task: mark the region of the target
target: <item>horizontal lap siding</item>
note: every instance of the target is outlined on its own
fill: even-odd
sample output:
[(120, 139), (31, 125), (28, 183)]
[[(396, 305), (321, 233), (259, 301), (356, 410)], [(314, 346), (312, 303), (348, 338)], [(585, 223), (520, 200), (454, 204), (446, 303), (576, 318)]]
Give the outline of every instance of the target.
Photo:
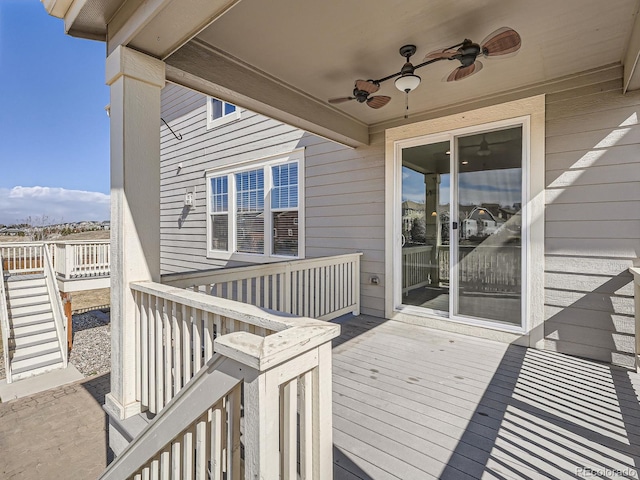
[(628, 268), (640, 253), (640, 128), (638, 121), (640, 110), (640, 92), (621, 95), (620, 82), (614, 85), (610, 82), (547, 96), (546, 147), (545, 272), (545, 344), (548, 349), (633, 367), (634, 340), (633, 287)]
[[(205, 170), (240, 161), (257, 159), (305, 147), (306, 258), (361, 252), (362, 313), (384, 316), (384, 148), (383, 144), (357, 149), (345, 147), (248, 111), (243, 111), (240, 120), (211, 130), (206, 130), (206, 97), (170, 83), (162, 91), (162, 116), (183, 139), (179, 142), (163, 124), (161, 134), (161, 271), (165, 274), (238, 265), (206, 258), (206, 197)], [(196, 209), (183, 210), (185, 192), (196, 187)], [(380, 285), (372, 285), (368, 282), (373, 275), (380, 278)]]

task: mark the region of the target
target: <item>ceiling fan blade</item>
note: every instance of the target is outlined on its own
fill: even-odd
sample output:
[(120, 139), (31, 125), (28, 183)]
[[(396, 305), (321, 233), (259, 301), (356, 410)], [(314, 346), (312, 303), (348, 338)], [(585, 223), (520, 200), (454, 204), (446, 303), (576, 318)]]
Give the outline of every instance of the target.
[(327, 101), (332, 104), (337, 104), (344, 103), (351, 100), (353, 100), (356, 98), (351, 96), (349, 97), (342, 97), (332, 98)]
[(370, 97), (366, 102), (369, 107), (376, 109), (380, 108), (386, 105), (391, 99), (391, 97), (387, 96), (373, 96), (375, 97)]
[(463, 79), (467, 77), (480, 71), (483, 67), (482, 63), (478, 61), (466, 67), (461, 66), (457, 68), (448, 76), (446, 80), (447, 82), (458, 81)]
[(435, 50), (429, 53), (424, 57), (423, 61), (427, 61), (440, 58), (445, 59), (450, 59), (459, 52), (455, 49), (441, 49), (439, 50)]
[(376, 93), (379, 89), (380, 85), (373, 82), (374, 81), (357, 80), (355, 83), (355, 88), (366, 92), (370, 94)]
[(521, 37), (516, 31), (508, 27), (502, 27), (488, 35), (481, 44), (483, 54), (488, 57), (504, 55), (516, 52), (521, 48)]

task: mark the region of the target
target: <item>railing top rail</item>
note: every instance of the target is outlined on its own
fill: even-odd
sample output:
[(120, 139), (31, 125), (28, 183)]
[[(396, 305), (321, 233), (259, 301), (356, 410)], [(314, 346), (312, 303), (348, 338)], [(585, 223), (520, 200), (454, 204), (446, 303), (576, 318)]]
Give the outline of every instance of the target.
[(270, 275), (286, 270), (294, 271), (305, 268), (309, 268), (346, 260), (362, 256), (363, 252), (354, 252), (354, 253), (331, 256), (271, 263), (218, 269), (214, 269), (192, 272), (162, 275), (162, 283), (167, 285), (180, 286), (181, 288), (208, 283), (208, 279), (225, 276), (226, 277), (231, 276), (230, 280), (234, 279), (245, 278), (252, 272), (257, 272), (261, 275)]
[(1, 257), (0, 260), (0, 326), (2, 336), (3, 348), (3, 357), (2, 361), (4, 362), (8, 382), (11, 382), (11, 373), (9, 361), (9, 347), (8, 340), (10, 333), (8, 319), (8, 312), (6, 304), (6, 296), (4, 286), (4, 272)]
[(72, 245), (95, 244), (108, 244), (112, 241), (109, 239), (98, 239), (94, 240), (49, 240), (45, 242), (49, 244), (64, 245)]
[(129, 443), (115, 461), (111, 463), (100, 477), (101, 480), (129, 478), (142, 465), (154, 456), (157, 451), (172, 440), (185, 428), (193, 423), (208, 408), (226, 395), (241, 382), (244, 376), (242, 369), (237, 363), (222, 356), (216, 356), (209, 360), (205, 366), (176, 394), (154, 420), (145, 427), (134, 442)]
[(45, 245), (45, 242), (39, 241), (30, 241), (26, 242), (0, 242), (0, 249), (16, 247), (25, 247), (27, 246), (32, 247), (36, 246), (36, 247)]
[(317, 327), (330, 328), (339, 334), (339, 326), (331, 323), (306, 317), (300, 317), (232, 300), (205, 295), (199, 292), (195, 292), (172, 286), (153, 282), (134, 282), (130, 284), (132, 290), (161, 297), (167, 300), (185, 304), (209, 313), (218, 314), (231, 319), (238, 320), (259, 327), (278, 332), (295, 327)]

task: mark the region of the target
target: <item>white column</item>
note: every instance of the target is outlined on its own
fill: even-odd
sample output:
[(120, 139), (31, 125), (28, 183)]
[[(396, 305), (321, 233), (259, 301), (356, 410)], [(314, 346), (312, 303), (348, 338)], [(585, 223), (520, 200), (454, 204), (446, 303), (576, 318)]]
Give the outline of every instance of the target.
[(128, 284), (135, 281), (160, 281), (160, 126), (160, 92), (165, 83), (165, 64), (161, 61), (125, 47), (120, 46), (108, 56), (106, 63), (106, 81), (111, 91), (110, 118), (111, 180), (111, 339), (111, 391), (106, 400), (106, 406), (110, 413), (123, 419), (139, 412), (140, 406), (136, 399), (136, 378), (135, 371), (136, 355), (135, 302)]

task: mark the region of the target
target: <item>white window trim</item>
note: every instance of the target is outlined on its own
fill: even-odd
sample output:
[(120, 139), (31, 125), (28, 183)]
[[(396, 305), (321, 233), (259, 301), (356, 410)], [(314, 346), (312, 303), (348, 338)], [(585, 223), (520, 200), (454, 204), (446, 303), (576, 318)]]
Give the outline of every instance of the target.
[[(241, 118), (241, 111), (240, 107), (230, 103), (223, 100), (218, 99), (214, 97), (207, 97), (207, 130), (218, 127), (231, 122), (237, 120)], [(223, 115), (222, 117), (216, 119), (212, 119), (212, 100), (217, 100), (223, 103), (222, 108), (224, 113), (225, 105), (229, 104), (235, 106), (235, 111), (231, 113)]]
[[(385, 133), (385, 271), (387, 280), (385, 288), (385, 317), (450, 331), (539, 348), (543, 348), (544, 340), (543, 330), (544, 316), (544, 204), (545, 100), (544, 94), (502, 104), (495, 105), (435, 119), (389, 129)], [(488, 124), (518, 122), (518, 117), (527, 117), (529, 125), (528, 145), (524, 145), (528, 152), (528, 180), (523, 191), (523, 200), (527, 205), (528, 218), (523, 218), (523, 236), (527, 235), (529, 247), (526, 252), (528, 269), (527, 287), (528, 297), (523, 299), (526, 314), (520, 332), (494, 325), (457, 322), (432, 315), (418, 315), (414, 312), (396, 310), (394, 290), (398, 275), (394, 259), (395, 244), (398, 239), (397, 217), (395, 196), (401, 183), (397, 171), (399, 146), (417, 138), (441, 134), (486, 128)]]
[[(209, 169), (205, 172), (207, 207), (206, 219), (207, 229), (206, 242), (207, 258), (213, 259), (257, 263), (266, 263), (295, 260), (305, 258), (305, 228), (304, 147), (284, 154), (277, 155), (230, 164), (213, 169)], [(234, 174), (261, 168), (265, 169), (264, 186), (264, 202), (265, 208), (264, 237), (265, 252), (272, 252), (273, 232), (271, 202), (272, 176), (271, 167), (292, 162), (298, 162), (298, 208), (282, 209), (275, 209), (279, 211), (298, 211), (298, 256), (275, 255), (271, 253), (259, 254), (240, 252), (236, 252), (236, 188)], [(210, 201), (211, 193), (210, 178), (229, 175), (228, 188), (228, 236), (228, 251), (211, 250), (211, 216), (212, 214)]]

